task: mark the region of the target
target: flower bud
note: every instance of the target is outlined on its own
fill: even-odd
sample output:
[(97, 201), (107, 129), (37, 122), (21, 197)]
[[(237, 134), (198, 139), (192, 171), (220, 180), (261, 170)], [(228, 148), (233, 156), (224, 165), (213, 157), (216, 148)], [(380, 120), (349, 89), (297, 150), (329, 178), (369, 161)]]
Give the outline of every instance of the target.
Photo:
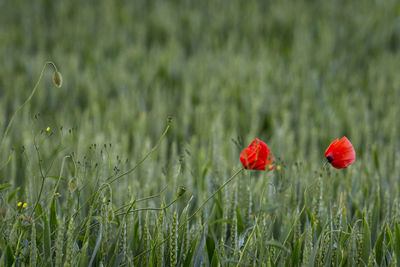
[(59, 88), (62, 86), (63, 81), (61, 73), (59, 71), (55, 71), (53, 77), (53, 81), (55, 85)]
[(169, 114), (167, 117), (167, 120), (168, 124), (171, 124), (173, 119), (173, 115)]
[(3, 207), (1, 211), (1, 215), (3, 219), (6, 217), (7, 213), (7, 209)]

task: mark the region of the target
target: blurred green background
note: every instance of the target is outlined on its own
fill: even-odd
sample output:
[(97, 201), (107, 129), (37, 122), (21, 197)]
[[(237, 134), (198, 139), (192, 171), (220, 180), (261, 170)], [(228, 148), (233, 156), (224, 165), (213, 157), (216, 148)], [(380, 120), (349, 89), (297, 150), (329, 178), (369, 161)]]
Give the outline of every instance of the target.
[[(215, 0), (193, 1), (188, 0), (82, 1), (43, 1), (1, 0), (0, 5), (0, 123), (2, 134), (11, 116), (30, 94), (46, 61), (52, 60), (65, 78), (61, 89), (52, 84), (52, 69), (48, 68), (37, 92), (27, 107), (18, 115), (0, 152), (0, 162), (5, 162), (14, 147), (15, 152), (10, 164), (0, 171), (0, 182), (22, 188), (17, 194), (31, 204), (36, 198), (40, 182), (37, 152), (34, 147), (34, 140), (39, 146), (41, 163), (48, 175), (58, 175), (63, 156), (73, 154), (79, 168), (75, 172), (71, 164), (63, 176), (77, 177), (83, 190), (96, 190), (96, 185), (110, 175), (133, 166), (155, 144), (165, 128), (168, 113), (174, 116), (172, 128), (158, 151), (135, 172), (114, 185), (113, 200), (119, 204), (127, 202), (130, 198), (154, 194), (167, 184), (166, 199), (172, 199), (177, 185), (185, 185), (196, 198), (204, 199), (235, 170), (240, 167), (239, 152), (256, 137), (268, 143), (276, 160), (287, 171), (280, 182), (284, 183), (281, 199), (289, 212), (295, 212), (307, 184), (314, 183), (324, 162), (324, 152), (330, 142), (345, 135), (352, 141), (357, 154), (357, 161), (346, 171), (331, 170), (336, 179), (325, 179), (327, 209), (343, 192), (359, 205), (358, 210), (369, 209), (375, 200), (375, 189), (391, 203), (399, 198), (400, 54), (400, 2), (395, 0), (340, 1), (261, 1)], [(249, 185), (256, 201), (272, 179), (269, 173), (247, 173)], [(185, 158), (186, 170), (176, 174), (179, 158)], [(52, 135), (40, 133), (50, 125)], [(46, 184), (49, 193), (53, 184)]]
[(240, 134), (248, 142), (256, 136), (270, 143), (275, 153), (288, 160), (299, 159), (311, 162), (320, 159), (327, 144), (335, 138), (346, 135), (354, 142), (361, 160), (370, 153), (370, 146), (376, 143), (381, 150), (397, 147), (399, 83), (400, 8), (397, 1), (335, 2), (303, 1), (296, 3), (289, 1), (100, 1), (32, 1), (2, 1), (0, 24), (0, 55), (1, 121), (2, 125), (29, 94), (45, 61), (53, 60), (64, 76), (64, 85), (62, 89), (51, 88), (50, 79), (45, 79), (29, 108), (14, 126), (12, 142), (22, 142), (27, 123), (33, 113), (41, 113), (44, 123), (79, 127), (78, 134), (99, 142), (116, 143), (127, 153), (144, 137), (153, 140), (161, 133), (167, 114), (173, 114), (177, 120), (169, 140), (175, 140), (179, 147), (195, 138), (202, 149), (213, 139), (224, 147), (231, 146), (230, 139)]

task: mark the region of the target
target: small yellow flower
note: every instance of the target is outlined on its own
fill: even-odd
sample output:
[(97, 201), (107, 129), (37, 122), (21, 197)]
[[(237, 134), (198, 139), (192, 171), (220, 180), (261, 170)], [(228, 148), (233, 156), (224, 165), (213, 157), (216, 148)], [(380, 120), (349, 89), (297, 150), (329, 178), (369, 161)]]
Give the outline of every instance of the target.
[(279, 165), (277, 165), (277, 170), (280, 170), (281, 168), (281, 166)]
[(22, 202), (18, 202), (17, 206), (20, 207), (23, 203)]
[(50, 131), (50, 127), (47, 127), (46, 130), (46, 132), (49, 132)]
[(22, 207), (25, 209), (27, 207), (27, 203), (24, 203)]
[(57, 199), (58, 198), (60, 197), (60, 193), (58, 191), (56, 194)]
[(274, 168), (275, 167), (271, 164), (267, 166), (269, 167), (268, 168), (269, 170), (273, 170)]

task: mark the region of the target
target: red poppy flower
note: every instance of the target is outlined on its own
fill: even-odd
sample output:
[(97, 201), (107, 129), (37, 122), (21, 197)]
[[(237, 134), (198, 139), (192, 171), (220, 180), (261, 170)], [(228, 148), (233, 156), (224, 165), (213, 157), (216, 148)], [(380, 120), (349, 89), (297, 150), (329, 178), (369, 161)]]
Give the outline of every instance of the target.
[(343, 137), (339, 140), (337, 139), (333, 142), (330, 145), (327, 149), (325, 153), (325, 156), (329, 163), (335, 168), (340, 169), (345, 168), (352, 164), (355, 161), (356, 157), (355, 151), (352, 145), (349, 140), (345, 137)]
[(240, 156), (240, 160), (246, 169), (261, 170), (265, 171), (267, 166), (269, 170), (274, 170), (274, 166), (271, 165), (273, 161), (273, 157), (269, 148), (267, 144), (256, 138), (250, 145), (241, 152)]

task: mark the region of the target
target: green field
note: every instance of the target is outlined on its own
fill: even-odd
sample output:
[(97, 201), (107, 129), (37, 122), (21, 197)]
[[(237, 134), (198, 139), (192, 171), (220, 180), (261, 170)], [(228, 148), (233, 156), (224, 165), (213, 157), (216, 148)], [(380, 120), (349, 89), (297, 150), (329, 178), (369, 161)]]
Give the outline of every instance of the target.
[[(166, 0), (0, 1), (0, 266), (400, 266), (400, 2), (396, 0), (312, 1)], [(239, 154), (255, 137), (265, 141), (273, 152), (275, 169), (271, 172), (244, 170), (207, 202), (208, 197), (241, 168)], [(357, 159), (350, 167), (340, 170), (331, 167), (324, 158), (325, 150), (333, 140), (347, 135), (356, 150)], [(53, 61), (64, 78), (60, 89), (53, 82), (54, 69), (47, 61)], [(32, 98), (19, 109), (33, 92)]]

